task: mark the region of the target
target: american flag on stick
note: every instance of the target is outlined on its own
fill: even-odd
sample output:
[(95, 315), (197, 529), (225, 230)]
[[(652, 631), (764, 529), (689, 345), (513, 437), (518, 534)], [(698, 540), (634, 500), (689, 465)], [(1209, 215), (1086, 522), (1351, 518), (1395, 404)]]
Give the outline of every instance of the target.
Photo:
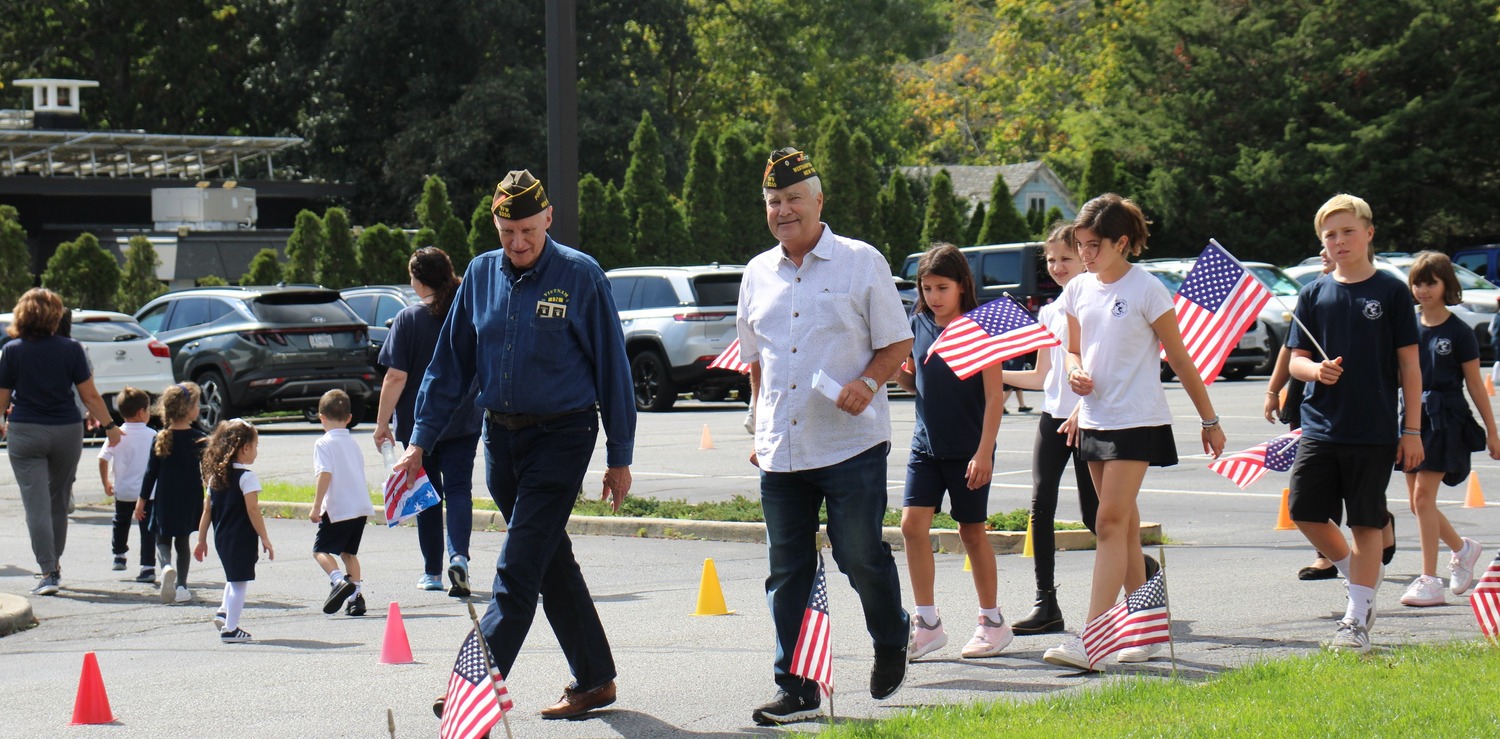
[(1282, 472), (1290, 470), (1295, 457), (1301, 433), (1299, 429), (1241, 451), (1230, 454), (1210, 463), (1209, 468), (1229, 479), (1242, 489), (1257, 481), (1270, 470)]
[(440, 730), (440, 739), (476, 739), (484, 736), (513, 706), (502, 677), (492, 677), (488, 668), (483, 644), (477, 630), (473, 628), (459, 651), (447, 688)]
[(726, 369), (741, 373), (750, 373), (750, 366), (740, 360), (740, 344), (737, 337), (729, 346), (708, 365), (708, 369)]
[(923, 361), (927, 362), (935, 354), (944, 359), (959, 379), (966, 379), (986, 368), (1023, 354), (1059, 345), (1061, 341), (1041, 324), (1022, 306), (1008, 295), (980, 306), (951, 321), (934, 343)]
[(1498, 555), (1483, 574), (1469, 598), (1470, 604), (1483, 634), (1490, 639), (1500, 639), (1500, 555)]
[(1179, 328), (1187, 351), (1195, 367), (1206, 384), (1214, 382), (1232, 350), (1253, 324), (1260, 311), (1272, 297), (1268, 289), (1216, 241), (1211, 240), (1197, 260), (1180, 287), (1174, 301)]
[(1081, 635), (1091, 668), (1110, 654), (1129, 647), (1139, 647), (1170, 641), (1170, 620), (1166, 600), (1164, 570), (1160, 570), (1140, 588), (1086, 625)]
[(817, 682), (825, 695), (831, 696), (833, 691), (831, 644), (831, 626), (829, 618), (826, 578), (823, 560), (820, 553), (817, 571), (792, 659), (791, 673)]

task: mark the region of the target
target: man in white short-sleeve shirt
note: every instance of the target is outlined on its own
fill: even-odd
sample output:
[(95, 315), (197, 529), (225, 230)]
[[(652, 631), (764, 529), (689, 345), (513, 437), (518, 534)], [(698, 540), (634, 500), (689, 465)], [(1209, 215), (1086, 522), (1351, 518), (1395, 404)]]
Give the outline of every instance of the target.
[[(869, 244), (836, 235), (820, 219), (824, 195), (815, 169), (804, 153), (786, 147), (771, 154), (763, 183), (768, 226), (780, 243), (749, 262), (741, 285), (737, 323), (742, 361), (750, 365), (755, 431), (751, 461), (761, 469), (761, 494), (767, 529), (770, 571), (766, 586), (776, 632), (775, 681), (780, 689), (773, 700), (752, 712), (757, 724), (783, 724), (821, 715), (818, 684), (792, 673), (795, 647), (820, 560), (817, 542), (820, 506), (827, 501), (829, 538), (836, 562), (859, 594), (876, 655), (869, 688), (876, 699), (891, 697), (904, 681), (910, 621), (901, 603), (899, 576), (888, 545), (880, 537), (886, 502), (886, 460), (891, 432), (886, 384), (910, 350), (912, 335), (885, 258)], [(834, 399), (815, 387), (814, 378), (821, 372)]]

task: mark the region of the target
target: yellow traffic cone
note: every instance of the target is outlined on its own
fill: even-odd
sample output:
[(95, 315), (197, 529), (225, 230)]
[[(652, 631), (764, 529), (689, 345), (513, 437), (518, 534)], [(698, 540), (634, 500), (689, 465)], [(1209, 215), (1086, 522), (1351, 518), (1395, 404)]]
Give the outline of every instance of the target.
[(972, 572), (972, 564), (970, 558), (966, 553), (963, 565), (963, 572)]
[(1466, 508), (1484, 508), (1486, 505), (1477, 475), (1477, 472), (1471, 471), (1468, 481), (1466, 498), (1463, 507)]
[(699, 616), (706, 616), (727, 615), (735, 612), (728, 610), (712, 558), (707, 558), (704, 563), (701, 578), (696, 610), (692, 615)]
[(715, 448), (710, 430), (708, 425), (704, 423), (701, 435), (700, 444), (700, 450), (710, 450)]
[(1486, 374), (1484, 381), (1485, 388), (1488, 396), (1493, 397), (1497, 394), (1494, 386), (1494, 382), (1492, 376)]
[(1023, 544), (1023, 551), (1021, 555), (1022, 558), (1034, 558), (1033, 537), (1033, 532), (1032, 528), (1034, 523), (1031, 517), (1028, 517), (1028, 524)]
[(1280, 531), (1289, 530), (1294, 530), (1297, 528), (1290, 515), (1289, 508), (1289, 497), (1290, 493), (1289, 488), (1284, 488), (1277, 522), (1274, 530)]

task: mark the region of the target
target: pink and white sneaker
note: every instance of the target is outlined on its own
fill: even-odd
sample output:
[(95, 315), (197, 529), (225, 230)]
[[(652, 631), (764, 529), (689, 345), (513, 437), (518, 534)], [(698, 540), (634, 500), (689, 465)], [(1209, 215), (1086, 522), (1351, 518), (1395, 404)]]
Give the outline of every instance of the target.
[(977, 628), (973, 637), (963, 648), (961, 654), (962, 658), (983, 658), (997, 656), (1013, 641), (1014, 636), (1012, 628), (1002, 617), (999, 622), (991, 621), (986, 615), (980, 614)]
[(914, 614), (911, 619), (912, 627), (912, 634), (910, 643), (908, 647), (908, 660), (913, 661), (918, 659), (946, 646), (948, 640), (940, 616), (936, 623), (930, 625), (919, 615)]

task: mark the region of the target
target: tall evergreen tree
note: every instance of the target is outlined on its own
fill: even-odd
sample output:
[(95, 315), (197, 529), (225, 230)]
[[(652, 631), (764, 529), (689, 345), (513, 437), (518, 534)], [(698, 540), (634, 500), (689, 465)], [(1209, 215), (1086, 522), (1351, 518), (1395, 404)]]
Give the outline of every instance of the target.
[(100, 246), (97, 237), (90, 233), (83, 233), (76, 240), (62, 243), (49, 261), (42, 277), (42, 285), (57, 293), (68, 308), (112, 310), (120, 280), (119, 263), (112, 254)]
[(1063, 212), (1059, 206), (1054, 205), (1047, 210), (1044, 220), (1044, 227), (1040, 239), (1044, 239), (1049, 235), (1051, 230), (1065, 221)]
[(241, 277), (240, 285), (274, 285), (282, 280), (282, 269), (276, 250), (269, 248), (263, 248), (251, 260), (247, 273)]
[(933, 179), (922, 231), (922, 243), (926, 245), (939, 242), (957, 243), (963, 239), (964, 224), (960, 218), (950, 173), (944, 167)]
[(1045, 212), (1040, 208), (1028, 208), (1025, 217), (1026, 224), (1029, 230), (1029, 234), (1033, 237), (1045, 229)]
[(634, 261), (630, 248), (629, 229), (625, 220), (623, 201), (613, 183), (603, 183), (592, 173), (581, 178), (579, 185), (579, 213), (580, 247), (595, 257), (604, 270), (633, 265)]
[(719, 166), (719, 179), (727, 240), (726, 261), (743, 265), (775, 243), (768, 231), (761, 185), (767, 156), (753, 145), (756, 138), (752, 125), (742, 121), (723, 129), (717, 143), (717, 159)]
[(30, 253), (27, 244), (27, 234), (19, 221), (18, 211), (10, 205), (0, 205), (0, 263), (8, 266), (0, 272), (0, 309), (8, 311), (33, 284)]
[(911, 183), (900, 170), (893, 170), (886, 185), (878, 195), (877, 212), (884, 238), (882, 246), (893, 268), (898, 268), (908, 254), (920, 250), (920, 237), (922, 225), (911, 191)]
[(1080, 203), (1109, 192), (1114, 192), (1117, 187), (1117, 169), (1116, 158), (1111, 150), (1097, 147), (1090, 149), (1083, 176), (1083, 182), (1078, 201)]
[(823, 186), (824, 196), (822, 218), (835, 232), (857, 238), (864, 238), (861, 215), (856, 210), (854, 181), (856, 166), (853, 154), (848, 127), (843, 119), (832, 115), (824, 117), (819, 126), (821, 133), (816, 144), (816, 148), (811, 154)]
[(683, 191), (685, 221), (694, 254), (700, 261), (729, 262), (726, 226), (719, 176), (719, 166), (716, 155), (714, 138), (707, 126), (700, 126), (692, 141), (689, 165)]
[(310, 210), (303, 209), (295, 218), (293, 232), (288, 239), (286, 247), (287, 263), (284, 269), (285, 280), (289, 283), (311, 283), (315, 281), (319, 256), (324, 249), (326, 237), (322, 220)]
[(382, 224), (376, 224), (363, 230), (357, 242), (359, 262), (365, 281), (370, 284), (403, 284), (410, 281), (406, 267), (412, 250), (409, 246), (402, 231), (398, 229), (392, 229)]
[(969, 218), (965, 231), (964, 243), (959, 246), (965, 246), (974, 245), (982, 243), (979, 237), (982, 232), (986, 211), (985, 204), (981, 202), (975, 206), (973, 211)]
[(224, 277), (216, 274), (209, 274), (195, 279), (195, 286), (200, 287), (221, 287), (229, 285)]
[(423, 226), (414, 233), (411, 238), (411, 245), (413, 250), (431, 246), (438, 246), (438, 239), (437, 232), (429, 227)]
[[(498, 233), (493, 223), (492, 211), (493, 195), (482, 195), (471, 215), (468, 237), (468, 252), (466, 256), (471, 260), (481, 254), (499, 247)], [(467, 266), (466, 262), (462, 268), (455, 262), (455, 273), (461, 275)]]
[(424, 180), (423, 193), (416, 206), (416, 214), (420, 225), (425, 229), (429, 229), (434, 233), (430, 238), (423, 234), (421, 240), (417, 241), (417, 246), (436, 246), (444, 251), (453, 263), (456, 273), (460, 275), (473, 255), (469, 250), (468, 235), (461, 221), (454, 213), (445, 182), (438, 175), (430, 175)]
[(354, 239), (346, 211), (338, 206), (326, 210), (323, 220), (327, 240), (317, 262), (318, 282), (324, 286), (337, 289), (363, 284), (354, 243)]
[(1030, 240), (1031, 229), (1015, 206), (1012, 194), (1001, 173), (997, 173), (996, 178), (992, 186), (985, 222), (978, 243), (983, 244), (1011, 243)]
[(679, 213), (672, 201), (666, 182), (666, 168), (658, 134), (649, 111), (644, 111), (630, 146), (632, 155), (623, 190), (628, 222), (633, 226), (631, 242), (637, 258), (652, 264), (680, 264), (687, 255), (688, 235)]
[(116, 309), (123, 312), (132, 313), (149, 301), (166, 291), (166, 287), (158, 278), (156, 272), (161, 262), (154, 248), (147, 237), (143, 235), (137, 235), (130, 238), (124, 254), (124, 269), (115, 300)]
[(880, 244), (884, 238), (880, 228), (880, 219), (876, 217), (878, 196), (881, 188), (879, 170), (874, 156), (871, 138), (861, 129), (855, 129), (850, 138), (852, 169), (848, 178), (846, 197), (850, 210), (854, 215), (856, 227), (849, 233), (872, 244)]

